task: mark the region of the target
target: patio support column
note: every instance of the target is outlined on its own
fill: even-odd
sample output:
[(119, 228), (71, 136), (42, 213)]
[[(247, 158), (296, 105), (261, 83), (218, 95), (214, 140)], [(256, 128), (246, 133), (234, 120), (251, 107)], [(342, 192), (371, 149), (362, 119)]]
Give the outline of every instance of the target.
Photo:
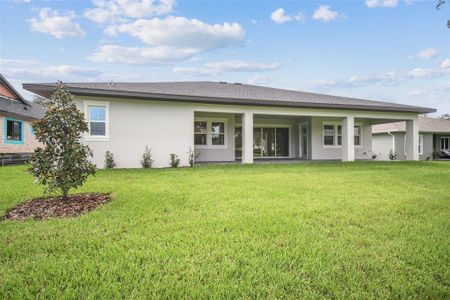
[(342, 124), (342, 161), (354, 161), (355, 159), (354, 135), (354, 117), (352, 116), (348, 116), (343, 119)]
[(252, 164), (253, 162), (253, 113), (251, 112), (245, 112), (242, 117), (242, 163), (245, 164)]
[(419, 160), (419, 139), (418, 124), (418, 120), (419, 119), (415, 118), (414, 119), (406, 121), (406, 160), (411, 160), (415, 161)]

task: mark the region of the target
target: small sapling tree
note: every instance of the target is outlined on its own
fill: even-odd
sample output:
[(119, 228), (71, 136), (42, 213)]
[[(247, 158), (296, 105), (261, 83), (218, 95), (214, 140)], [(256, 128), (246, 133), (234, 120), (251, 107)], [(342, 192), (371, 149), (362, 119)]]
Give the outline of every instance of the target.
[(82, 133), (88, 131), (88, 125), (85, 120), (83, 112), (79, 111), (73, 101), (73, 97), (68, 88), (61, 82), (57, 82), (50, 99), (42, 98), (35, 100), (44, 107), (46, 111), (43, 117), (33, 123), (36, 139), (43, 145), (35, 150), (29, 164), (29, 171), (36, 179), (39, 184), (46, 186), (46, 193), (60, 192), (65, 200), (71, 188), (77, 188), (83, 185), (88, 176), (95, 174), (96, 167), (88, 160), (92, 156), (92, 152), (89, 147), (80, 143), (80, 137)]
[(141, 162), (142, 167), (145, 168), (151, 168), (153, 164), (154, 160), (152, 158), (151, 150), (146, 144), (144, 151)]
[(116, 164), (114, 160), (114, 156), (112, 152), (108, 151), (106, 151), (105, 156), (105, 168), (107, 169), (111, 169), (115, 168)]

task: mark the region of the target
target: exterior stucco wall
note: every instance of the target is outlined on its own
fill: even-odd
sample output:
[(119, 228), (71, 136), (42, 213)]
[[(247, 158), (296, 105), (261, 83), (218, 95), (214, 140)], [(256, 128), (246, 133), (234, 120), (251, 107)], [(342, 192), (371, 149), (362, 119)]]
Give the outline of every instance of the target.
[(355, 148), (355, 159), (371, 159), (372, 138), (371, 133), (370, 119), (383, 119), (402, 120), (415, 118), (417, 114), (407, 113), (356, 111), (325, 109), (311, 109), (234, 105), (227, 105), (175, 102), (151, 100), (135, 100), (122, 98), (88, 97), (77, 96), (76, 101), (79, 108), (84, 111), (83, 101), (102, 101), (109, 102), (109, 139), (105, 141), (94, 141), (83, 138), (83, 142), (90, 146), (94, 153), (93, 160), (100, 168), (104, 166), (104, 157), (107, 150), (112, 151), (118, 168), (139, 168), (142, 155), (145, 145), (149, 146), (152, 150), (155, 167), (169, 167), (169, 153), (175, 153), (180, 157), (182, 166), (188, 165), (187, 151), (190, 147), (194, 150), (194, 119), (196, 115), (201, 114), (208, 116), (225, 116), (227, 120), (227, 142), (228, 148), (224, 151), (203, 151), (199, 160), (208, 161), (234, 161), (234, 127), (243, 113), (254, 113), (254, 125), (291, 124), (291, 146), (290, 157), (295, 158), (299, 156), (299, 142), (298, 123), (310, 121), (309, 152), (311, 159), (342, 159), (342, 148), (323, 148), (322, 141), (322, 121), (338, 121), (349, 115), (354, 115), (356, 124), (362, 123), (362, 148)]
[(110, 151), (114, 154), (114, 158), (118, 168), (141, 168), (140, 161), (146, 145), (151, 148), (155, 167), (168, 167), (170, 163), (169, 154), (176, 153), (180, 159), (180, 166), (188, 166), (187, 152), (190, 146), (193, 150), (193, 140), (194, 113), (191, 105), (167, 102), (149, 101), (143, 101), (126, 99), (90, 97), (89, 98), (77, 97), (76, 102), (79, 109), (84, 111), (83, 100), (92, 101), (109, 101), (109, 141), (92, 141), (82, 138), (83, 142), (93, 150), (93, 162), (100, 168), (104, 167), (105, 152)]
[(235, 119), (234, 114), (208, 113), (195, 112), (195, 119), (225, 119), (227, 128), (225, 132), (226, 138), (226, 149), (210, 148), (202, 148), (196, 147), (196, 155), (198, 154), (197, 162), (203, 162), (226, 161), (235, 161)]
[(13, 153), (30, 153), (34, 151), (34, 149), (40, 144), (36, 140), (31, 127), (31, 121), (21, 119), (14, 117), (10, 118), (16, 120), (23, 122), (23, 128), (24, 138), (23, 143), (19, 144), (13, 144), (5, 143), (6, 130), (5, 127), (5, 120), (9, 116), (0, 115), (0, 153), (6, 154)]
[[(341, 119), (337, 118), (321, 117), (312, 117), (311, 124), (311, 146), (312, 148), (311, 155), (312, 160), (337, 160), (342, 159), (342, 146), (330, 147), (323, 147), (323, 122), (341, 122)], [(362, 128), (362, 146), (360, 147), (355, 146), (355, 159), (371, 159), (372, 153), (372, 139), (371, 126), (367, 122), (363, 120), (359, 120), (355, 119), (355, 125), (361, 124)]]
[[(405, 133), (403, 132), (395, 132), (391, 134), (394, 136), (394, 148), (392, 146), (392, 136), (386, 133), (373, 135), (373, 144), (374, 152), (378, 155), (377, 160), (389, 160), (389, 153), (391, 148), (393, 148), (397, 156), (396, 160), (406, 160), (405, 149), (404, 151)], [(423, 154), (419, 154), (419, 160), (433, 159), (433, 134), (429, 133), (418, 133), (423, 136)]]

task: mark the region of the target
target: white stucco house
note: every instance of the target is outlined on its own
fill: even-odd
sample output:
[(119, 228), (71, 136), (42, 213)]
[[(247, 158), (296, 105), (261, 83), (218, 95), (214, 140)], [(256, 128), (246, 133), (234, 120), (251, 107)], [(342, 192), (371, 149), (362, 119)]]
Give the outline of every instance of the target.
[[(418, 126), (419, 114), (435, 112), (435, 109), (368, 100), (318, 94), (235, 83), (217, 82), (162, 82), (158, 83), (67, 83), (76, 100), (79, 109), (85, 113), (90, 130), (82, 139), (94, 152), (93, 161), (102, 168), (106, 150), (113, 152), (118, 167), (127, 168), (140, 167), (140, 160), (146, 144), (151, 148), (155, 167), (169, 167), (169, 156), (172, 152), (178, 155), (183, 166), (188, 165), (187, 151), (190, 147), (199, 155), (196, 162), (231, 162), (240, 161), (246, 165), (261, 160), (332, 160), (353, 161), (357, 159), (372, 159), (372, 125), (404, 121), (408, 145), (405, 160), (419, 160), (419, 135)], [(55, 84), (46, 83), (32, 83), (22, 85), (25, 89), (45, 97), (49, 97)]]
[[(419, 138), (419, 160), (442, 159), (450, 159), (450, 120), (439, 119), (430, 117), (419, 116), (418, 122)], [(389, 154), (391, 150), (396, 155), (396, 159), (402, 160), (406, 158), (407, 149), (406, 136), (406, 126), (405, 122), (397, 122), (393, 123), (374, 125), (372, 133), (372, 150), (377, 155), (377, 159), (382, 160), (389, 160)]]

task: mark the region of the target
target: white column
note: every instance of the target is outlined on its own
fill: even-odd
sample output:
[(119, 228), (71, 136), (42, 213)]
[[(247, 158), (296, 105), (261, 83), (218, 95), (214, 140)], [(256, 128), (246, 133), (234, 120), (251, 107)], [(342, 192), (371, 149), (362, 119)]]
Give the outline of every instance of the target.
[(253, 162), (253, 113), (251, 112), (245, 112), (242, 116), (242, 163), (245, 164), (252, 164)]
[(355, 159), (354, 135), (354, 117), (352, 116), (348, 116), (343, 119), (342, 124), (342, 161), (354, 161)]
[(416, 161), (419, 160), (419, 151), (418, 147), (419, 141), (418, 122), (418, 118), (414, 118), (416, 119), (408, 120), (406, 122), (406, 160), (412, 160)]

